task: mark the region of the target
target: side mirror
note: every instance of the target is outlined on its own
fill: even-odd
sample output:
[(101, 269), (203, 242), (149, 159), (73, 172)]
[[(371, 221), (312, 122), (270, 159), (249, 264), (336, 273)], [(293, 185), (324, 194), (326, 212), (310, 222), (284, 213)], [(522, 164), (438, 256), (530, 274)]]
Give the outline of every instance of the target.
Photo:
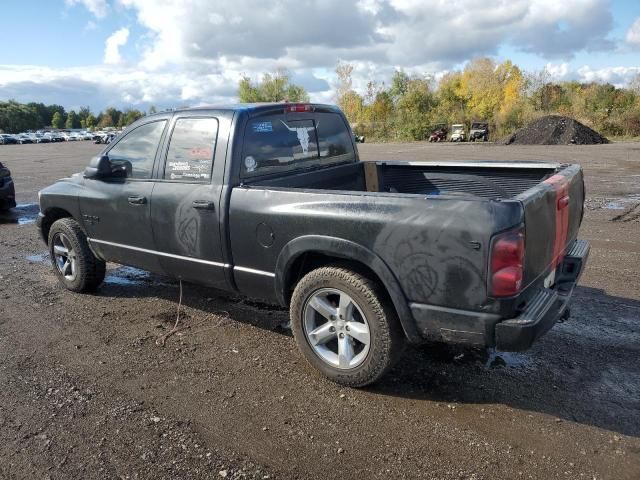
[(364, 136), (356, 135), (354, 133), (354, 141), (357, 143), (365, 143), (365, 138)]
[(84, 177), (90, 179), (102, 179), (115, 178), (124, 179), (132, 174), (132, 163), (126, 160), (116, 160), (112, 161), (107, 155), (100, 155), (102, 156), (95, 157), (91, 160), (89, 166), (86, 167), (84, 173)]
[(98, 179), (107, 178), (112, 175), (112, 168), (111, 163), (107, 155), (101, 155), (96, 157), (92, 158), (89, 164), (85, 169), (84, 173), (84, 177), (90, 179)]

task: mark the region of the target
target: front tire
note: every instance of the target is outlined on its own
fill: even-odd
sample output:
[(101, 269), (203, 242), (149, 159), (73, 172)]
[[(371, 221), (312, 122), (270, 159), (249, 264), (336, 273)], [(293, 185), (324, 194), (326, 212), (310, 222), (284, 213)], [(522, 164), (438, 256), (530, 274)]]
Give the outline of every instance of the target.
[(78, 293), (91, 292), (96, 290), (104, 280), (106, 267), (105, 262), (95, 256), (89, 247), (87, 238), (77, 222), (71, 218), (62, 218), (53, 223), (49, 231), (48, 242), (50, 256), (54, 272), (62, 285), (69, 290)]
[(338, 384), (353, 387), (362, 387), (378, 381), (389, 369), (398, 358), (404, 345), (404, 337), (395, 311), (380, 284), (366, 276), (341, 266), (329, 266), (314, 270), (301, 279), (293, 293), (290, 310), (292, 330), (298, 347), (310, 365)]

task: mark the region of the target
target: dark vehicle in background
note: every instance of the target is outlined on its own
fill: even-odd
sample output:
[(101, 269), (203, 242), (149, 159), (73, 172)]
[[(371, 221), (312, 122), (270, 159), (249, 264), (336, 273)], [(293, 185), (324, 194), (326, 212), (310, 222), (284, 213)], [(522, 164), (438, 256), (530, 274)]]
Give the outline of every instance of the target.
[(443, 124), (438, 124), (434, 125), (432, 132), (429, 137), (429, 142), (439, 142), (446, 141), (447, 139), (448, 130), (446, 124), (442, 123)]
[(15, 197), (15, 189), (10, 170), (0, 162), (0, 211), (6, 211), (16, 206)]
[(43, 134), (36, 133), (33, 138), (35, 138), (35, 142), (38, 143), (51, 143), (51, 139), (47, 136)]
[(110, 144), (117, 135), (117, 133), (113, 132), (102, 132), (104, 133), (99, 133), (94, 135), (94, 143), (97, 144)]
[(19, 144), (31, 144), (35, 143), (35, 139), (30, 136), (26, 134), (20, 134), (16, 137)]
[(488, 141), (489, 135), (489, 127), (488, 123), (484, 122), (472, 122), (469, 134), (469, 140), (473, 142), (477, 140), (481, 140), (485, 142)]
[(363, 386), (379, 380), (399, 356), (406, 341), (418, 343), (427, 340), (511, 350), (524, 350), (568, 313), (569, 300), (587, 259), (590, 244), (577, 238), (583, 214), (584, 191), (583, 174), (580, 165), (527, 162), (360, 162), (353, 135), (343, 114), (334, 106), (310, 104), (268, 104), (186, 109), (146, 116), (133, 124), (91, 161), (83, 173), (59, 181), (41, 191), (38, 225), (49, 250), (55, 275), (67, 289), (77, 292), (95, 291), (104, 279), (106, 262), (112, 261), (288, 306), (295, 340), (308, 362), (332, 380), (348, 386)]
[(17, 138), (15, 136), (8, 134), (0, 134), (0, 145), (17, 144), (18, 142)]

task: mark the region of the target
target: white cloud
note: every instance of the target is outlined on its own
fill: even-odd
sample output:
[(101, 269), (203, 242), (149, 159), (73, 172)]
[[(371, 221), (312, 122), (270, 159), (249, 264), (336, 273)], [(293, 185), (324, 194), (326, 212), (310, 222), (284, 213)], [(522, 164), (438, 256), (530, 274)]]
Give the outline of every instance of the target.
[[(332, 100), (335, 77), (332, 72), (339, 60), (354, 64), (354, 86), (363, 93), (369, 80), (388, 81), (395, 68), (402, 68), (411, 74), (431, 74), (438, 78), (445, 72), (476, 56), (497, 54), (503, 46), (532, 53), (548, 61), (547, 70), (556, 79), (610, 78), (617, 82), (629, 74), (614, 67), (609, 69), (572, 71), (567, 61), (577, 52), (614, 48), (608, 37), (613, 26), (609, 0), (497, 0), (488, 8), (474, 0), (282, 0), (266, 3), (262, 0), (235, 0), (231, 2), (213, 2), (209, 0), (65, 0), (68, 5), (82, 5), (92, 12), (100, 29), (100, 19), (114, 12), (137, 24), (135, 29), (122, 28), (111, 35), (105, 44), (104, 63), (109, 66), (87, 66), (77, 69), (57, 69), (42, 67), (0, 67), (1, 96), (22, 98), (31, 87), (32, 96), (67, 97), (63, 104), (134, 104), (158, 103), (169, 106), (233, 100), (239, 78), (244, 74), (256, 79), (263, 73), (281, 67), (289, 69), (295, 81), (306, 87), (314, 101)], [(134, 43), (138, 58), (122, 59), (121, 48), (128, 43)], [(65, 90), (62, 85), (74, 84), (78, 90)]]
[(632, 46), (640, 49), (640, 17), (638, 17), (633, 23), (627, 32), (626, 36), (626, 40), (628, 44)]
[(98, 18), (102, 18), (105, 17), (108, 11), (108, 5), (107, 0), (65, 0), (65, 2), (68, 6), (72, 6), (77, 4), (81, 4), (85, 6), (92, 14)]
[(576, 70), (574, 75), (579, 81), (586, 82), (605, 82), (610, 83), (618, 87), (623, 87), (628, 86), (635, 77), (640, 74), (640, 66), (636, 67), (618, 66), (595, 69), (589, 66), (582, 66)]
[(124, 27), (114, 32), (105, 42), (104, 63), (107, 64), (117, 64), (122, 62), (122, 60), (119, 49), (127, 43), (129, 36), (129, 28)]
[(563, 63), (557, 64), (549, 63), (544, 67), (552, 79), (557, 81), (566, 79), (570, 71), (569, 63)]

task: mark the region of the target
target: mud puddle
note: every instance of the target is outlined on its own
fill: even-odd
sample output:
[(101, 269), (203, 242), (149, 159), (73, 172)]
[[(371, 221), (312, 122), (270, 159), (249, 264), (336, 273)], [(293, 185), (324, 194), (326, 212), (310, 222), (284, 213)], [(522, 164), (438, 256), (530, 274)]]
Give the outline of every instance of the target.
[(147, 271), (129, 266), (119, 266), (108, 271), (103, 283), (121, 286), (142, 286), (151, 284), (158, 285), (169, 285), (169, 283), (160, 277)]
[(49, 254), (45, 252), (46, 253), (41, 253), (29, 255), (25, 256), (26, 260), (32, 263), (45, 263), (49, 261)]
[(39, 212), (39, 208), (38, 204), (19, 204), (18, 206), (5, 212), (0, 212), (0, 224), (14, 224), (23, 225), (35, 223)]
[(531, 368), (533, 365), (531, 358), (525, 354), (512, 352), (503, 352), (490, 349), (487, 351), (488, 357), (485, 363), (485, 368), (491, 369), (499, 367), (520, 368)]

